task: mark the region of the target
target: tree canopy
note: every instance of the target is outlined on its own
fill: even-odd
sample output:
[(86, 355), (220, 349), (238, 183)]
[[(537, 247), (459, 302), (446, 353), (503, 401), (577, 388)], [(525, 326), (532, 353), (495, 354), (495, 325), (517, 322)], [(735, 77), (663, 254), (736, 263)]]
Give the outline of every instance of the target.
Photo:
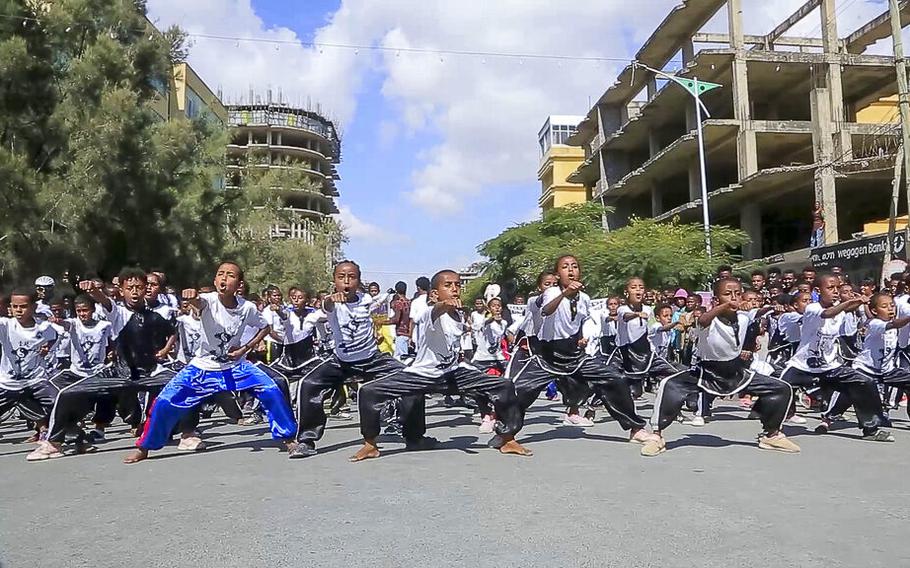
[(477, 296), (488, 282), (498, 282), (508, 291), (527, 293), (535, 288), (537, 275), (544, 270), (552, 270), (556, 259), (562, 254), (574, 254), (581, 263), (586, 291), (594, 296), (621, 292), (629, 276), (641, 276), (649, 287), (683, 286), (693, 289), (702, 287), (719, 266), (733, 263), (740, 258), (734, 252), (749, 240), (743, 231), (722, 226), (712, 226), (713, 257), (708, 259), (704, 246), (704, 234), (701, 224), (682, 224), (676, 220), (660, 223), (650, 219), (633, 218), (627, 227), (604, 233), (601, 222), (605, 210), (597, 201), (551, 209), (541, 220), (520, 224), (481, 244), (476, 250), (488, 260), (483, 276), (474, 281), (465, 291), (465, 297)]
[[(185, 35), (176, 27), (159, 34), (145, 20), (145, 0), (56, 0), (52, 2), (0, 0), (0, 61), (0, 285), (23, 281), (43, 272), (56, 276), (67, 270), (83, 275), (96, 273), (109, 277), (126, 264), (166, 270), (172, 281), (189, 284), (209, 281), (216, 260), (227, 255), (249, 263), (248, 272), (266, 279), (274, 278), (263, 265), (276, 260), (277, 248), (283, 248), (283, 270), (325, 280), (327, 258), (318, 266), (318, 244), (295, 243), (279, 246), (263, 239), (260, 220), (262, 210), (250, 207), (262, 194), (224, 187), (226, 131), (220, 122), (203, 119), (161, 120), (149, 104), (166, 93), (175, 65), (186, 57)], [(269, 203), (258, 203), (269, 211)]]

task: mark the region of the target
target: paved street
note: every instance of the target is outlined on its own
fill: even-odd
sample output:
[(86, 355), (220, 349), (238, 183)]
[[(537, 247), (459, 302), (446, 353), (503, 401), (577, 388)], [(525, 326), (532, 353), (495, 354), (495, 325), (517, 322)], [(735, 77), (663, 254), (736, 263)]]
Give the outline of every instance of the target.
[(643, 459), (613, 421), (601, 422), (587, 430), (558, 426), (560, 406), (541, 400), (531, 412), (523, 438), (536, 455), (528, 459), (501, 456), (486, 447), (466, 411), (445, 409), (434, 400), (428, 409), (431, 432), (443, 442), (437, 451), (406, 454), (400, 441), (388, 440), (382, 460), (356, 464), (346, 462), (358, 443), (357, 422), (333, 422), (315, 459), (288, 461), (262, 427), (238, 427), (216, 420), (205, 425), (211, 452), (182, 456), (172, 445), (145, 463), (127, 467), (119, 463), (130, 443), (120, 425), (98, 455), (28, 465), (23, 458), (32, 447), (17, 443), (25, 434), (6, 423), (0, 430), (0, 561), (4, 567), (95, 567), (416, 566), (535, 567), (578, 566), (667, 567), (736, 566), (863, 567), (910, 565), (907, 474), (910, 463), (910, 427), (904, 410), (895, 411), (897, 444), (874, 444), (860, 441), (852, 427), (821, 437), (795, 427), (789, 429), (803, 449), (801, 456), (761, 452), (752, 444), (759, 427), (725, 401), (713, 422), (703, 429), (677, 424), (669, 431), (670, 451), (655, 459)]

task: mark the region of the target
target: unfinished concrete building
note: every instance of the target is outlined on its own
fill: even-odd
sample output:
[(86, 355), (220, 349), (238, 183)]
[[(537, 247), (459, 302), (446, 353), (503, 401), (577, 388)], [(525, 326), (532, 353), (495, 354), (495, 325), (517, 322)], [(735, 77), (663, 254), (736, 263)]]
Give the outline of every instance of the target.
[[(674, 8), (636, 54), (636, 60), (654, 69), (665, 69), (673, 57), (682, 56), (681, 76), (724, 85), (701, 96), (712, 117), (703, 119), (711, 223), (741, 227), (753, 241), (742, 251), (745, 259), (783, 255), (806, 259), (815, 201), (821, 203), (826, 221), (825, 240), (828, 245), (861, 232), (866, 222), (887, 217), (899, 125), (896, 103), (888, 102), (897, 92), (894, 58), (864, 53), (874, 42), (891, 36), (888, 11), (847, 37), (838, 36), (835, 0), (810, 0), (765, 36), (744, 35), (742, 7), (746, 0), (687, 0)], [(586, 160), (568, 180), (590, 187), (593, 197), (616, 209), (608, 220), (610, 228), (622, 227), (634, 216), (697, 222), (703, 217), (693, 97), (678, 85), (655, 79), (654, 73), (629, 65), (590, 110), (569, 143), (585, 147)], [(820, 17), (821, 38), (786, 36), (787, 30), (806, 17)], [(706, 23), (726, 5), (728, 33), (699, 33)], [(905, 1), (901, 8), (905, 26), (910, 20), (910, 10)], [(890, 104), (894, 112), (880, 112)]]

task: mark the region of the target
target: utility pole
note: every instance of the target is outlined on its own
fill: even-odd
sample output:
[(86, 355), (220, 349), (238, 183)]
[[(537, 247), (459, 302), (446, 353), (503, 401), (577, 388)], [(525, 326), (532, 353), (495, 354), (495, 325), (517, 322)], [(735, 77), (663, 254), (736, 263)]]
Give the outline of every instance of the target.
[(902, 143), (898, 148), (895, 160), (893, 185), (892, 186), (892, 196), (889, 211), (889, 225), (881, 281), (883, 282), (888, 275), (885, 272), (885, 268), (894, 258), (894, 239), (896, 231), (896, 220), (903, 163), (905, 152), (906, 151)]
[[(903, 52), (901, 21), (899, 0), (889, 0), (889, 7), (892, 33), (894, 57), (895, 57), (901, 122), (901, 128), (905, 177), (905, 192), (907, 187), (906, 179), (910, 177), (910, 94), (908, 90), (907, 67)], [(908, 221), (905, 231), (905, 247), (906, 260), (910, 263), (910, 249), (907, 245), (907, 240), (910, 236), (910, 191), (907, 191), (908, 215)]]

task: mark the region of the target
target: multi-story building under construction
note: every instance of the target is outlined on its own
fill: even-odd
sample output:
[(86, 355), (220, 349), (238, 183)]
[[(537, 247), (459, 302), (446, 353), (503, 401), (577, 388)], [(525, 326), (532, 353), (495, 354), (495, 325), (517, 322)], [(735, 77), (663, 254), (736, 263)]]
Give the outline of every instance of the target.
[[(825, 219), (824, 242), (831, 244), (862, 232), (866, 223), (888, 217), (896, 146), (900, 137), (894, 57), (868, 54), (867, 49), (877, 41), (891, 37), (890, 19), (884, 4), (885, 13), (845, 37), (837, 34), (837, 0), (810, 0), (765, 36), (751, 36), (743, 32), (742, 8), (747, 0), (686, 0), (671, 11), (634, 57), (642, 64), (659, 71), (681, 52), (682, 66), (677, 75), (723, 85), (701, 96), (711, 116), (703, 118), (711, 222), (742, 228), (752, 240), (742, 253), (748, 259), (791, 253), (805, 261), (812, 231), (814, 204), (819, 203)], [(695, 109), (690, 93), (675, 83), (663, 81), (641, 66), (629, 65), (594, 104), (568, 143), (583, 146), (587, 159), (568, 179), (586, 186), (595, 198), (616, 209), (607, 219), (611, 229), (627, 224), (631, 216), (702, 221), (702, 206)], [(820, 37), (788, 37), (787, 31), (809, 16), (819, 18)], [(726, 7), (727, 33), (700, 33), (705, 24)], [(910, 22), (910, 5), (902, 2), (902, 26)]]
[(267, 101), (263, 104), (246, 104), (228, 105), (231, 140), (227, 146), (228, 186), (241, 186), (244, 176), (254, 172), (279, 172), (291, 174), (276, 182), (275, 189), (285, 210), (291, 214), (291, 222), (287, 224), (276, 223), (272, 230), (272, 237), (300, 238), (312, 243), (317, 227), (338, 211), (335, 199), (339, 195), (335, 183), (339, 178), (336, 167), (341, 158), (341, 142), (333, 122), (318, 112)]

